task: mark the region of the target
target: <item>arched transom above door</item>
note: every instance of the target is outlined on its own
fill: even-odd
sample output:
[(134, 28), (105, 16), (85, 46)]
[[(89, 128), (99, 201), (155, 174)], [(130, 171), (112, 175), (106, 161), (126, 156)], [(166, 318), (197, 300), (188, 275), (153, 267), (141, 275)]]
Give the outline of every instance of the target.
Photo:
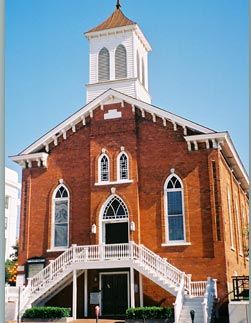
[(128, 210), (124, 202), (117, 196), (113, 196), (108, 202), (105, 207), (104, 209), (103, 216), (103, 220), (108, 220), (127, 219), (128, 217)]

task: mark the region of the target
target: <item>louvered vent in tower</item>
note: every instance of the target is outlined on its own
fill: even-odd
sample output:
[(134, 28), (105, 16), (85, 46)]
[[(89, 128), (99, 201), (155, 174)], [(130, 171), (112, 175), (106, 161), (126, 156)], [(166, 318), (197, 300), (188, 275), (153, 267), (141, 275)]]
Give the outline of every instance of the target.
[(102, 48), (99, 53), (98, 60), (98, 80), (101, 81), (105, 81), (109, 80), (110, 76), (110, 67), (109, 56), (109, 52), (106, 48)]
[(115, 56), (115, 77), (116, 79), (125, 78), (127, 77), (127, 63), (126, 50), (124, 46), (123, 45), (119, 45), (116, 49)]

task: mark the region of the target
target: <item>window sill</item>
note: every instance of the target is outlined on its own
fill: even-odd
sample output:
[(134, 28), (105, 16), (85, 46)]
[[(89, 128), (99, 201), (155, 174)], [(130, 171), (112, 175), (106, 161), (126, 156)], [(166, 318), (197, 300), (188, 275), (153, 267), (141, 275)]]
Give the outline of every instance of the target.
[(191, 245), (191, 242), (177, 242), (173, 243), (162, 243), (161, 246), (166, 247), (181, 246), (187, 246)]
[(69, 248), (67, 247), (65, 248), (58, 248), (48, 249), (45, 251), (50, 252), (60, 252), (65, 251)]
[(106, 186), (110, 185), (123, 184), (128, 184), (133, 182), (133, 180), (119, 180), (121, 181), (106, 182), (100, 182), (93, 184), (96, 186)]

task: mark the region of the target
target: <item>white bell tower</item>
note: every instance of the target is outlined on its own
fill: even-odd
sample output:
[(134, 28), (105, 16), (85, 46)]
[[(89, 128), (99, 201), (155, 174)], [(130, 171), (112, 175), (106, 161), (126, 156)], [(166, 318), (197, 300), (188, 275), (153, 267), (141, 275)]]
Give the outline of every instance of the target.
[(125, 94), (151, 104), (151, 98), (148, 92), (148, 52), (151, 51), (151, 47), (138, 25), (134, 22), (130, 20), (122, 13), (118, 2), (116, 8), (112, 15), (101, 24), (85, 33), (90, 45), (89, 64), (89, 84), (86, 85), (87, 89), (87, 103), (91, 101), (98, 96), (110, 88), (121, 92)]

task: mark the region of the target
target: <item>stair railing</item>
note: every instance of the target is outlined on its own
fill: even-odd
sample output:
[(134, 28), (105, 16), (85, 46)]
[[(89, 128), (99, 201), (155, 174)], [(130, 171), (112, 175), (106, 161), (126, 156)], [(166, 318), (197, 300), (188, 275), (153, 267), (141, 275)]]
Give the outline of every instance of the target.
[(217, 281), (216, 279), (212, 279), (209, 277), (207, 281), (206, 289), (204, 294), (204, 298), (202, 303), (203, 309), (203, 313), (204, 323), (210, 323), (211, 321), (213, 311), (213, 307), (215, 302), (215, 300), (217, 297)]
[(178, 323), (179, 321), (180, 316), (182, 309), (184, 301), (185, 287), (184, 289), (185, 279), (185, 273), (183, 273), (181, 280), (181, 281), (176, 298), (174, 305), (174, 311), (175, 323)]
[(164, 279), (169, 281), (169, 282), (179, 288), (182, 278), (184, 281), (184, 288), (189, 291), (189, 283), (190, 277), (189, 277), (181, 271), (172, 265), (164, 259), (147, 248), (143, 245), (138, 245), (132, 241), (133, 250), (132, 257), (138, 259), (139, 259), (140, 263), (157, 275), (158, 275)]
[(65, 270), (66, 266), (70, 264), (72, 261), (73, 255), (73, 251), (74, 247), (71, 247), (68, 249), (42, 270), (31, 278), (28, 278), (28, 283), (27, 285), (22, 292), (21, 296), (20, 307), (20, 311), (21, 313), (24, 307), (25, 307), (29, 300), (31, 295), (37, 292), (38, 292), (47, 286), (61, 273)]
[(190, 286), (191, 292), (190, 292), (192, 296), (199, 297), (204, 296), (207, 284), (207, 281), (191, 281)]

